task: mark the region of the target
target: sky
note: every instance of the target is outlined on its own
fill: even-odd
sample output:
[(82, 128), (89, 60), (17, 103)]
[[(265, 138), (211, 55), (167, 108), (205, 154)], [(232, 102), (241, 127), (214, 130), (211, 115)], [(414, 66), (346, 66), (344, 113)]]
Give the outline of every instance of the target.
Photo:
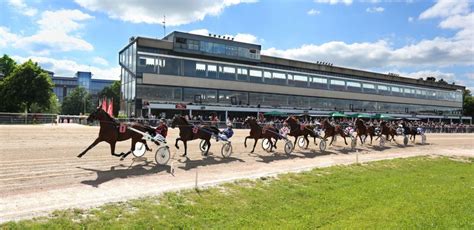
[[(416, 78), (432, 76), (474, 89), (474, 0), (392, 0), (388, 1), (378, 0), (291, 0), (128, 0), (0, 0), (0, 55), (7, 54), (20, 63), (30, 59), (39, 63), (43, 68), (54, 72), (58, 76), (72, 77), (76, 71), (91, 71), (94, 78), (119, 80), (120, 71), (118, 60), (118, 51), (125, 46), (131, 36), (162, 38), (165, 32), (180, 31), (206, 35), (210, 33), (231, 36), (240, 41), (261, 44), (262, 54), (312, 62), (320, 61), (329, 62), (334, 65), (384, 73), (394, 73), (407, 77)], [(162, 28), (165, 14), (166, 29)]]

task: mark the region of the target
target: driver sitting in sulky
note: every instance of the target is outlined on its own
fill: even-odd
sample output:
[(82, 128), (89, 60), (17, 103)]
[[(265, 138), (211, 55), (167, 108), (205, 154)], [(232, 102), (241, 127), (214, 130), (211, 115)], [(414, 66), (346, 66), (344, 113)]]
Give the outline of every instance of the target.
[(231, 138), (234, 134), (234, 132), (232, 128), (232, 123), (228, 122), (227, 123), (227, 128), (225, 129), (221, 132), (220, 131), (219, 138), (226, 141)]
[(167, 127), (165, 119), (160, 119), (159, 124), (156, 128), (155, 130), (156, 134), (159, 134), (165, 138), (166, 138), (168, 129), (168, 127)]

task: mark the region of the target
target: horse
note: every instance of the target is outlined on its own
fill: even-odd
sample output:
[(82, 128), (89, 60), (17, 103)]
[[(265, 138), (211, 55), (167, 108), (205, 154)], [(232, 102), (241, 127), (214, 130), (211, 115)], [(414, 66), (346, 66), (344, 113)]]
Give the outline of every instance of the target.
[(307, 148), (309, 144), (308, 134), (309, 135), (314, 138), (314, 143), (316, 143), (316, 139), (317, 135), (314, 131), (314, 126), (312, 125), (300, 124), (298, 120), (293, 116), (290, 116), (284, 121), (287, 122), (290, 128), (290, 132), (288, 134), (289, 136), (293, 136), (295, 137), (294, 146), (296, 146), (296, 143), (299, 136), (303, 136), (306, 141), (306, 145), (305, 148)]
[(409, 135), (409, 139), (413, 141), (411, 142), (415, 142), (416, 136), (418, 134), (417, 129), (417, 127), (413, 125), (409, 124), (408, 125), (406, 121), (402, 122), (402, 126), (404, 130), (404, 134)]
[[(100, 123), (99, 135), (93, 143), (76, 157), (80, 158), (85, 154), (92, 148), (102, 141), (109, 143), (111, 151), (111, 155), (122, 158), (119, 160), (122, 160), (135, 150), (135, 145), (138, 141), (145, 145), (147, 151), (151, 151), (147, 144), (145, 140), (142, 139), (143, 135), (126, 128), (124, 132), (120, 132), (119, 129), (120, 124), (113, 119), (109, 114), (102, 109), (103, 108), (98, 107), (95, 111), (90, 114), (87, 119), (87, 122), (91, 122), (97, 119)], [(117, 141), (123, 141), (131, 139), (131, 149), (126, 153), (115, 154), (115, 146)], [(139, 123), (132, 123), (130, 126), (133, 128), (143, 132), (154, 133), (154, 129), (150, 127), (145, 126)]]
[[(375, 128), (372, 126), (367, 127), (362, 119), (356, 119), (356, 120), (355, 124), (356, 128), (355, 130), (362, 144), (364, 144), (367, 137), (370, 136), (370, 144), (372, 144), (373, 138), (374, 135), (375, 137)], [(362, 136), (364, 135), (365, 136), (364, 140), (362, 140)]]
[[(386, 121), (382, 121), (380, 124), (381, 131), (380, 129), (381, 136), (384, 135), (386, 136), (386, 140), (389, 141), (393, 140), (396, 141), (394, 137), (398, 134), (397, 133), (396, 129), (391, 126), (390, 127)], [(388, 138), (391, 136), (392, 139)], [(377, 140), (379, 137), (376, 139)]]
[(324, 139), (327, 140), (327, 137), (332, 137), (330, 144), (331, 146), (334, 140), (334, 136), (338, 134), (345, 139), (344, 140), (344, 141), (347, 146), (348, 144), (346, 140), (346, 136), (341, 126), (339, 125), (334, 126), (329, 123), (328, 119), (325, 119), (322, 123), (322, 127), (324, 130), (325, 134)]
[(206, 141), (207, 149), (203, 156), (207, 156), (211, 145), (210, 140), (213, 135), (218, 135), (220, 131), (215, 127), (203, 125), (199, 126), (189, 124), (189, 122), (183, 117), (177, 114), (174, 118), (171, 124), (171, 128), (179, 127), (179, 136), (176, 140), (175, 147), (179, 150), (178, 141), (182, 141), (184, 145), (184, 154), (181, 156), (187, 156), (187, 141), (198, 139), (202, 139)]
[[(250, 138), (254, 139), (254, 145), (252, 150), (251, 153), (253, 153), (255, 149), (258, 139), (266, 139), (269, 141), (270, 145), (270, 151), (277, 148), (276, 145), (277, 141), (281, 138), (279, 135), (279, 130), (274, 127), (271, 125), (266, 125), (262, 127), (257, 123), (256, 119), (251, 117), (247, 117), (244, 122), (244, 125), (248, 124), (250, 128), (250, 132), (249, 136), (245, 137), (244, 145), (246, 149), (247, 147), (246, 142), (248, 138)], [(275, 139), (274, 143), (272, 142), (271, 138)]]

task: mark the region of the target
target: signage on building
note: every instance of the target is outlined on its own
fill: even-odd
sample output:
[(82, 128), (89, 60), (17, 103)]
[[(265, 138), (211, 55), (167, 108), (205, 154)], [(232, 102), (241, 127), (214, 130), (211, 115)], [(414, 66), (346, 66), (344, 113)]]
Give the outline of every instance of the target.
[(187, 104), (179, 103), (175, 105), (175, 108), (178, 109), (186, 109), (186, 105)]

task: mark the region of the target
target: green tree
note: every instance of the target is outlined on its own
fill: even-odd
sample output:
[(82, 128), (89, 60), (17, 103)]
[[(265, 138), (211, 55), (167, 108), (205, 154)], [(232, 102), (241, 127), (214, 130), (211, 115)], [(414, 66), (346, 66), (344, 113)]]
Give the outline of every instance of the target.
[(61, 107), (61, 112), (62, 114), (71, 115), (78, 115), (81, 113), (87, 113), (91, 112), (94, 108), (94, 104), (91, 99), (91, 95), (82, 87), (76, 87), (70, 94), (65, 97)]
[(48, 108), (50, 104), (50, 98), (53, 91), (53, 84), (51, 79), (48, 74), (41, 69), (37, 64), (28, 59), (28, 61), (16, 67), (2, 82), (0, 96), (4, 101), (2, 110), (3, 109), (10, 112), (21, 112), (25, 110), (30, 111), (31, 106), (34, 104), (41, 108)]
[(463, 107), (464, 112), (463, 115), (467, 116), (474, 117), (474, 98), (472, 95), (470, 90), (468, 89), (467, 89), (463, 92), (464, 96)]
[(121, 83), (120, 81), (116, 81), (111, 84), (111, 85), (106, 87), (98, 94), (99, 98), (104, 98), (113, 99), (113, 112), (114, 116), (117, 116), (120, 108), (120, 93)]
[(50, 103), (48, 107), (41, 107), (36, 104), (33, 104), (31, 107), (31, 112), (36, 113), (42, 113), (59, 114), (61, 111), (61, 106), (57, 97), (54, 93), (52, 93), (50, 99)]
[(16, 62), (7, 55), (5, 53), (0, 59), (0, 73), (4, 75), (4, 77), (6, 77), (10, 75), (16, 67)]

